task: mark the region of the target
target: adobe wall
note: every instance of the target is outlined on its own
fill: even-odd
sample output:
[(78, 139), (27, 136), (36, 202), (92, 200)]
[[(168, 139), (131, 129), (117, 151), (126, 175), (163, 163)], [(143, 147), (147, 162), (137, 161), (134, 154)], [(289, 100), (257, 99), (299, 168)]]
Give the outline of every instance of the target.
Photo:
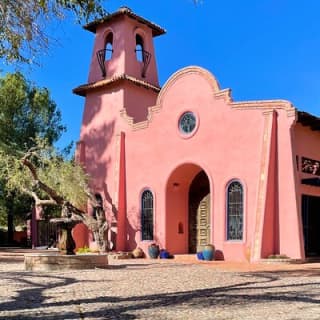
[[(200, 68), (186, 68), (170, 78), (159, 94), (156, 111), (151, 116), (152, 120), (144, 124), (145, 128), (132, 130), (129, 125), (126, 131), (126, 156), (128, 219), (127, 224), (130, 249), (138, 245), (145, 245), (140, 243), (141, 234), (139, 228), (140, 206), (140, 195), (145, 188), (150, 188), (155, 196), (155, 211), (156, 239), (161, 245), (180, 253), (186, 248), (187, 235), (181, 240), (181, 245), (171, 244), (179, 239), (171, 230), (178, 230), (177, 226), (168, 225), (168, 219), (176, 223), (179, 219), (169, 218), (176, 213), (178, 217), (185, 206), (187, 199), (180, 198), (181, 203), (171, 200), (169, 208), (167, 188), (172, 172), (184, 164), (193, 164), (203, 169), (208, 176), (212, 195), (211, 202), (212, 243), (219, 249), (223, 251), (226, 259), (245, 260), (250, 256), (255, 237), (256, 215), (259, 193), (259, 180), (263, 155), (262, 151), (265, 132), (265, 123), (264, 108), (233, 104), (228, 94), (217, 94), (220, 90), (216, 80), (206, 71)], [(233, 179), (240, 180), (244, 187), (244, 241), (226, 241), (226, 186)], [(292, 156), (289, 140), (292, 120), (288, 118), (286, 110), (280, 110), (278, 115), (279, 127), (279, 137), (281, 145), (289, 145), (279, 152), (279, 162)], [(178, 120), (185, 111), (191, 111), (196, 114), (199, 124), (195, 134), (188, 138), (182, 136), (178, 128)], [(292, 175), (290, 165), (284, 168), (280, 165), (281, 176)], [(280, 183), (279, 191), (284, 197), (288, 190)], [(287, 209), (286, 205), (280, 205), (280, 212)]]

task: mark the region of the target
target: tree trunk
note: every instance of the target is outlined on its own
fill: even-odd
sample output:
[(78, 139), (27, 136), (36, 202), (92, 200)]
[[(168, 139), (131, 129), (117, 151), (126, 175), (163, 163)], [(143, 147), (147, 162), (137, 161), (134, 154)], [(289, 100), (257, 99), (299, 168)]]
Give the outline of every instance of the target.
[(8, 212), (7, 219), (7, 241), (9, 245), (13, 244), (14, 236), (14, 232), (13, 215), (12, 208), (9, 208), (10, 211)]
[(14, 226), (13, 219), (14, 215), (13, 211), (14, 207), (13, 204), (14, 198), (14, 194), (11, 194), (8, 198), (8, 202), (7, 207), (8, 211), (7, 218), (7, 240), (8, 244), (12, 245), (13, 244), (14, 236)]
[(104, 231), (102, 234), (101, 230), (100, 230), (93, 232), (95, 241), (98, 247), (99, 253), (105, 253), (107, 250), (107, 242), (104, 238)]

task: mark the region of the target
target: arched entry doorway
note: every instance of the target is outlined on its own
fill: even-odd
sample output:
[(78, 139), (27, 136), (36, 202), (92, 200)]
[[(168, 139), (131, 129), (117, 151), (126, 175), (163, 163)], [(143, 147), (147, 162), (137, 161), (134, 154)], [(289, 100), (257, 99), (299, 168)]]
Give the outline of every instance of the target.
[(204, 170), (199, 166), (191, 163), (181, 165), (173, 171), (168, 180), (166, 188), (166, 216), (165, 231), (166, 247), (172, 254), (187, 253), (194, 253), (201, 249), (206, 244), (211, 242), (210, 201), (210, 185), (208, 177)]
[(196, 176), (193, 180), (190, 186), (189, 193), (189, 253), (201, 252), (206, 244), (210, 243), (210, 190), (209, 181), (206, 174), (202, 169)]

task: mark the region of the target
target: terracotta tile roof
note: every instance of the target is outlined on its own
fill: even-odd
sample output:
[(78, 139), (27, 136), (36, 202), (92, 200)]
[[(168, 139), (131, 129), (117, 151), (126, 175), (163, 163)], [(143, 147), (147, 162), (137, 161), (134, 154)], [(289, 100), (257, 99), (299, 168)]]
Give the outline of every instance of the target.
[(320, 118), (309, 113), (303, 111), (299, 111), (298, 109), (298, 118), (297, 122), (301, 123), (304, 126), (308, 126), (314, 131), (320, 131)]
[(114, 84), (123, 80), (128, 81), (138, 86), (141, 86), (154, 91), (158, 93), (161, 89), (160, 87), (151, 84), (145, 81), (140, 80), (131, 76), (125, 74), (121, 74), (114, 77), (113, 78), (105, 79), (99, 81), (81, 85), (73, 89), (73, 93), (74, 93), (81, 96), (86, 96), (86, 93), (89, 91), (102, 88), (111, 84)]
[(155, 23), (149, 21), (142, 17), (133, 13), (131, 9), (127, 7), (121, 7), (119, 10), (104, 17), (100, 19), (98, 19), (90, 23), (86, 24), (83, 28), (94, 33), (96, 32), (96, 29), (98, 25), (102, 23), (107, 22), (115, 18), (125, 15), (141, 23), (146, 25), (151, 28), (153, 32), (153, 36), (158, 36), (163, 34), (167, 31)]

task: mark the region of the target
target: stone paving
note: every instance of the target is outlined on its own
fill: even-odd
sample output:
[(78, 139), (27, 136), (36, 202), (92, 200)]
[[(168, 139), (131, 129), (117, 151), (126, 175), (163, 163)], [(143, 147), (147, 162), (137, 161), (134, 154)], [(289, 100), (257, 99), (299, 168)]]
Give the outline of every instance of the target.
[(142, 319), (217, 319), (226, 320), (230, 319), (265, 320), (272, 319), (283, 320), (320, 319), (320, 264), (292, 265), (261, 265), (233, 264), (222, 262), (211, 262), (207, 263), (188, 261), (135, 259), (129, 260), (111, 260), (107, 269), (99, 269), (78, 271), (32, 272), (24, 270), (23, 256), (0, 256), (0, 319), (55, 319), (117, 319), (121, 320)]

